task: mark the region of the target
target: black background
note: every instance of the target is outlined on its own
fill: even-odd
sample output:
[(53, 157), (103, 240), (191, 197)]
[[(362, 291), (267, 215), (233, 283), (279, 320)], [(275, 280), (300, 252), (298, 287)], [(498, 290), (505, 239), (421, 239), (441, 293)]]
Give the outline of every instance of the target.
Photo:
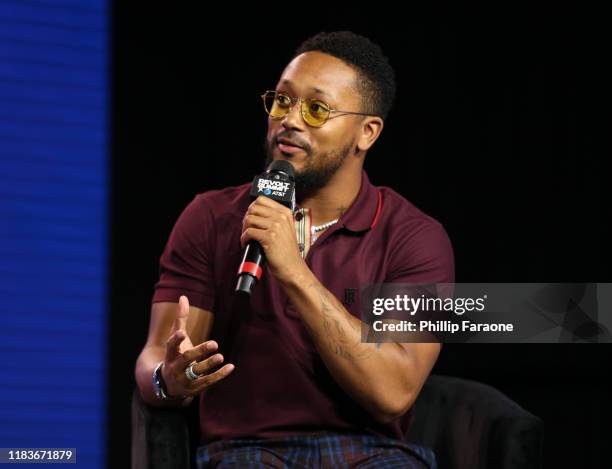
[[(146, 338), (151, 298), (161, 252), (176, 218), (197, 192), (248, 182), (262, 167), (266, 119), (258, 94), (273, 87), (292, 52), (302, 40), (321, 30), (349, 29), (379, 42), (397, 72), (398, 98), (381, 137), (367, 157), (365, 168), (374, 184), (392, 187), (444, 225), (455, 247), (457, 282), (611, 282), (609, 176), (605, 169), (611, 152), (604, 138), (609, 128), (609, 36), (597, 22), (598, 13), (565, 11), (561, 18), (546, 11), (533, 12), (483, 11), (446, 12), (432, 21), (379, 7), (373, 12), (353, 5), (349, 10), (307, 3), (294, 11), (265, 5), (257, 12), (195, 10), (115, 2), (113, 30), (113, 186), (109, 393), (109, 461), (125, 460), (130, 445), (129, 402), (134, 385), (133, 366)], [(610, 374), (612, 347), (605, 345), (479, 345), (446, 345), (433, 372), (464, 377), (492, 384), (544, 421), (546, 467), (605, 467), (608, 422), (612, 421)]]

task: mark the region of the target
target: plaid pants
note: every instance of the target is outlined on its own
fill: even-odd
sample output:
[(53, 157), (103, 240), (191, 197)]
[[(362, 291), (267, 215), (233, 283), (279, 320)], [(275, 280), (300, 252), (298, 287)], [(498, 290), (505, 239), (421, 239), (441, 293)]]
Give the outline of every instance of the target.
[(392, 468), (411, 469), (436, 469), (435, 455), (432, 450), (419, 446), (388, 438), (368, 435), (333, 434), (325, 433), (305, 436), (293, 436), (271, 439), (241, 439), (216, 441), (199, 447), (197, 451), (197, 464), (199, 469), (220, 468), (258, 469), (264, 468), (301, 469), (334, 469), (338, 468), (349, 469), (388, 469)]

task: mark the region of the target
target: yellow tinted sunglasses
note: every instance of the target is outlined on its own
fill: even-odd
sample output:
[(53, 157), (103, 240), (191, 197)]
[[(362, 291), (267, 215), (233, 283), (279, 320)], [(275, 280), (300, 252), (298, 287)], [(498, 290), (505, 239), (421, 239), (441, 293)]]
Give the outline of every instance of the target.
[(267, 91), (261, 95), (266, 112), (274, 119), (280, 119), (286, 116), (291, 110), (296, 103), (301, 102), (300, 108), (302, 117), (307, 124), (313, 127), (321, 127), (329, 120), (332, 113), (341, 113), (341, 115), (361, 115), (368, 116), (373, 114), (337, 110), (332, 108), (322, 100), (309, 98), (307, 99), (297, 98), (293, 98), (287, 94), (275, 91)]

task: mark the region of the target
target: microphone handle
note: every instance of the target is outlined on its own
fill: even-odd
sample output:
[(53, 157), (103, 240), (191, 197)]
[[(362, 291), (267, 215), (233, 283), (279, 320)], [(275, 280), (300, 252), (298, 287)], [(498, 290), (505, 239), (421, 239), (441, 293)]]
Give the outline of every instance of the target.
[(236, 288), (236, 292), (245, 294), (250, 296), (253, 289), (260, 279), (263, 271), (262, 267), (265, 263), (265, 254), (263, 249), (259, 242), (252, 240), (250, 240), (245, 249), (243, 258), (238, 270), (238, 279)]

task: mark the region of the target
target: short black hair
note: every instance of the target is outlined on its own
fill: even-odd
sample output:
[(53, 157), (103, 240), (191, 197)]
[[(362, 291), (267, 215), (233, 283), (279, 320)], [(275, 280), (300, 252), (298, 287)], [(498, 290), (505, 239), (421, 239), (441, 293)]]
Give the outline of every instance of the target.
[(319, 32), (302, 43), (297, 49), (293, 58), (305, 52), (316, 51), (331, 55), (343, 61), (358, 71), (358, 77), (356, 85), (357, 90), (362, 96), (362, 112), (374, 114), (386, 119), (394, 101), (396, 88), (394, 71), (379, 45), (367, 38), (349, 31), (335, 31), (333, 32)]

